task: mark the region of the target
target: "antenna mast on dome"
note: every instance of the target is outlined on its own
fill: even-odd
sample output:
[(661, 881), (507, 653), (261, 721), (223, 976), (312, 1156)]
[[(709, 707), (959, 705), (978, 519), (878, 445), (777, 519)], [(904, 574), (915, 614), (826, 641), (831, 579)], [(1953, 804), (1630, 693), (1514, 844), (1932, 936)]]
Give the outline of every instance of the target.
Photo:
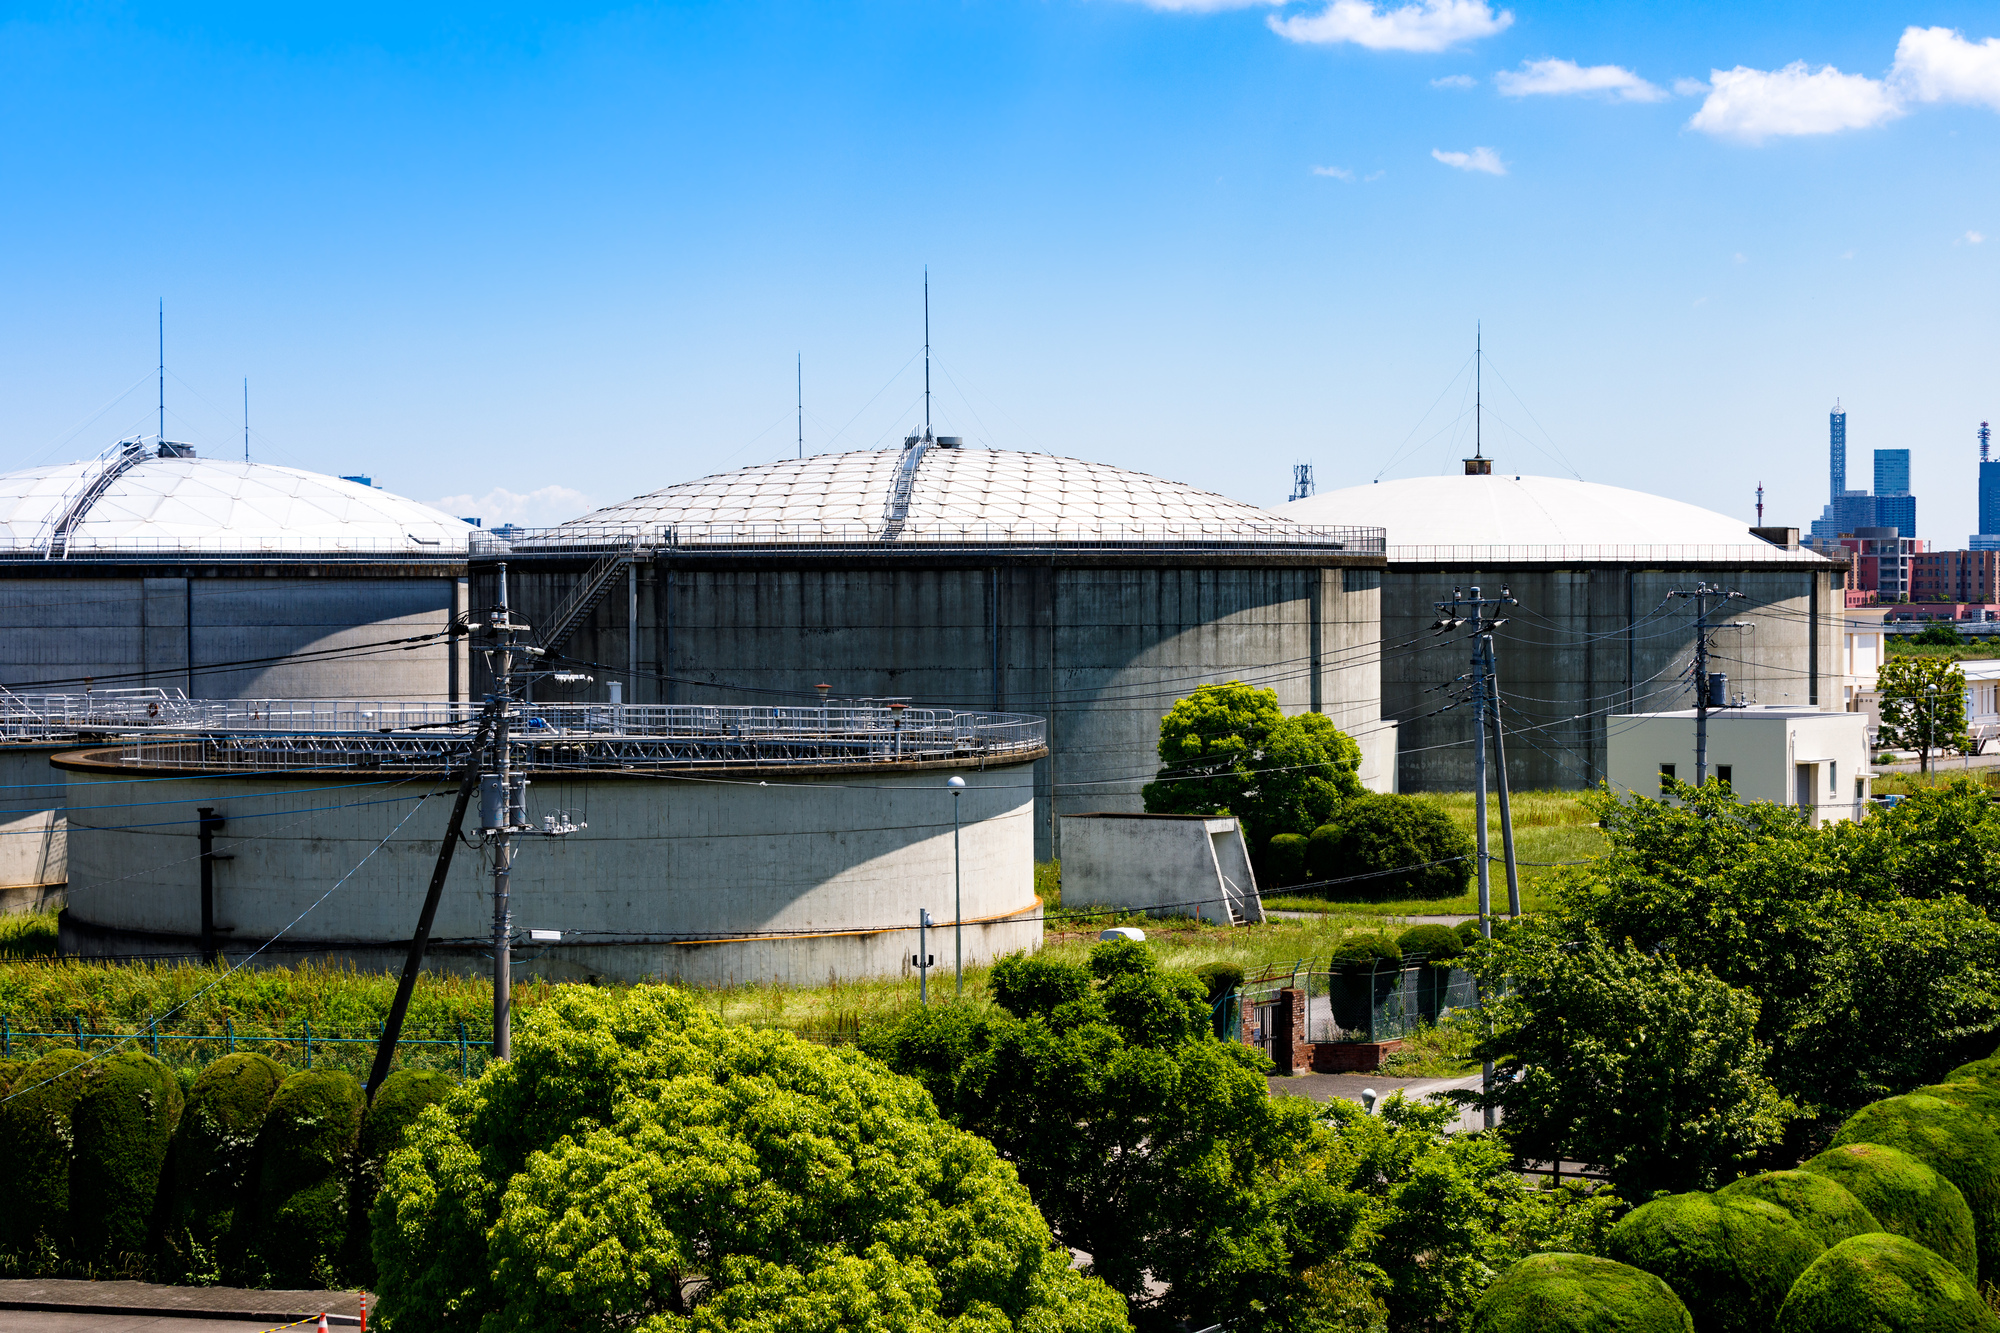
[(1463, 460), (1465, 475), (1491, 475), (1491, 461), (1483, 457), (1483, 332), (1480, 324), (1476, 322), (1475, 364), (1475, 456)]
[(243, 382), (244, 396), (244, 459), (247, 465), (250, 461), (250, 439), (248, 382), (246, 377)]
[(925, 393), (925, 437), (930, 438), (932, 429), (931, 412), (930, 359), (930, 339), (928, 297), (928, 270), (926, 265), (924, 269), (924, 319)]
[(164, 433), (164, 303), (161, 297), (158, 312), (158, 331), (159, 361), (158, 365), (159, 399), (159, 425), (158, 440), (163, 443), (165, 438)]
[(797, 376), (798, 448), (798, 458), (802, 460), (803, 450), (802, 351), (797, 356), (796, 372)]

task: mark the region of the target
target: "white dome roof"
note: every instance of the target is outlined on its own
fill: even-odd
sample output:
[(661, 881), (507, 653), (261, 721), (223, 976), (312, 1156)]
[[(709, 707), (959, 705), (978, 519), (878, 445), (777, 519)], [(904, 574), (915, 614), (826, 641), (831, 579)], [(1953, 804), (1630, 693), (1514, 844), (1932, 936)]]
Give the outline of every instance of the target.
[(158, 455), (151, 446), (124, 445), (94, 460), (0, 474), (0, 551), (48, 553), (59, 556), (124, 553), (301, 553), (464, 554), (473, 527), (461, 520), (400, 496), (330, 476), (266, 464)]
[(1330, 538), (1269, 510), (1145, 474), (1065, 457), (996, 449), (907, 444), (901, 448), (826, 454), (753, 466), (683, 483), (602, 508), (535, 537), (583, 538), (590, 532), (673, 531), (674, 540), (927, 541), (1159, 540), (1183, 537), (1322, 543)]
[(1819, 559), (1810, 551), (1786, 549), (1753, 536), (1746, 522), (1683, 502), (1623, 488), (1565, 478), (1495, 474), (1418, 477), (1344, 488), (1276, 506), (1272, 512), (1304, 524), (1374, 524), (1386, 528), (1390, 561), (1488, 558), (1535, 559), (1706, 558), (1715, 554), (1748, 561)]

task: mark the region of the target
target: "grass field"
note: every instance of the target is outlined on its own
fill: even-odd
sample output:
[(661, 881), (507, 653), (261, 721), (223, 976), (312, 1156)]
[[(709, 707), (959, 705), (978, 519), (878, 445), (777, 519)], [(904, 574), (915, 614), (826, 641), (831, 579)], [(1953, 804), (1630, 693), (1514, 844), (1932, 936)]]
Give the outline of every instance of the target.
[[(1539, 887), (1568, 863), (1592, 860), (1603, 851), (1603, 836), (1575, 791), (1544, 791), (1515, 792), (1510, 798), (1524, 911), (1533, 911), (1540, 905)], [(1476, 887), (1453, 899), (1382, 902), (1330, 901), (1275, 892), (1264, 897), (1267, 908), (1320, 912), (1349, 916), (1467, 915), (1477, 911)], [(1497, 796), (1489, 799), (1488, 819), (1492, 890), (1496, 910), (1505, 911), (1506, 891)], [(1467, 833), (1475, 830), (1475, 798), (1471, 792), (1417, 796), (1441, 806)]]
[(0, 959), (54, 955), (57, 951), (57, 912), (50, 911), (0, 916)]
[(2000, 657), (2000, 644), (1983, 638), (1976, 642), (1950, 646), (1944, 645), (1924, 645), (1908, 643), (1902, 636), (1887, 636), (1887, 651), (1890, 656), (1931, 657), (1953, 660), (1982, 660)]

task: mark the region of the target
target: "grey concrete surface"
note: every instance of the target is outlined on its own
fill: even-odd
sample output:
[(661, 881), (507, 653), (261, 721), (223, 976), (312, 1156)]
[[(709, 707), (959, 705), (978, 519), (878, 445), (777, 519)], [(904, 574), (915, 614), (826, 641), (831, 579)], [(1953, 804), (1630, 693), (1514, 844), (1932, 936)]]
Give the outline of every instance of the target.
[[(1236, 679), (1275, 689), (1286, 712), (1321, 711), (1363, 745), (1364, 773), (1382, 786), (1392, 779), (1394, 730), (1380, 723), (1380, 557), (1325, 552), (1260, 555), (1055, 555), (885, 556), (806, 551), (757, 557), (664, 555), (639, 570), (635, 597), (607, 596), (563, 650), (598, 675), (590, 698), (608, 698), (609, 682), (636, 661), (627, 702), (768, 704), (810, 699), (821, 682), (841, 697), (909, 696), (917, 704), (1027, 713), (1049, 719), (1051, 757), (1036, 768), (1036, 856), (1047, 860), (1058, 841), (1057, 814), (1141, 810), (1140, 787), (1156, 774), (1159, 717), (1198, 684)], [(530, 624), (551, 614), (578, 584), (590, 560), (517, 551), (508, 557), (510, 599)], [(490, 602), (496, 581), (491, 561), (473, 563), (473, 602)], [(473, 689), (487, 688), (477, 662)]]
[(1242, 830), (1235, 818), (1186, 815), (1102, 813), (1061, 817), (1064, 854), (1062, 869), (1065, 896), (1071, 903), (1172, 916), (1194, 916), (1215, 924), (1262, 923), (1264, 915)]
[(1469, 671), (1469, 646), (1460, 635), (1433, 638), (1434, 603), (1457, 587), (1510, 588), (1519, 603), (1496, 634), (1497, 662), (1508, 728), (1507, 773), (1515, 789), (1591, 787), (1604, 776), (1609, 715), (1688, 706), (1692, 697), (1676, 678), (1693, 649), (1692, 609), (1667, 594), (1703, 578), (1744, 593), (1717, 621), (1749, 622), (1751, 630), (1717, 630), (1712, 670), (1728, 674), (1730, 691), (1760, 703), (1823, 706), (1839, 704), (1834, 647), (1839, 626), (1839, 601), (1826, 563), (1804, 553), (1795, 565), (1788, 559), (1747, 568), (1691, 564), (1666, 570), (1606, 562), (1570, 567), (1476, 567), (1462, 564), (1397, 562), (1385, 573), (1382, 600), (1382, 705), (1386, 716), (1400, 719), (1398, 780), (1403, 791), (1464, 791), (1473, 788), (1469, 708), (1435, 713), (1451, 681)]
[(211, 1328), (239, 1333), (291, 1323), (303, 1316), (327, 1312), (330, 1327), (352, 1328), (358, 1323), (361, 1295), (356, 1292), (279, 1290), (179, 1286), (122, 1280), (0, 1279), (0, 1329), (60, 1330), (105, 1328), (178, 1330), (182, 1333)]
[[(952, 775), (965, 779), (959, 840), (967, 964), (1038, 945), (1043, 931), (1033, 884), (1032, 765), (992, 765), (971, 759), (944, 765), (880, 765), (807, 775), (733, 771), (716, 783), (621, 773), (535, 777), (527, 794), (530, 823), (556, 808), (578, 814), (589, 827), (564, 839), (525, 840), (510, 888), (516, 929), (560, 929), (568, 938), (518, 966), (515, 974), (562, 980), (676, 980), (702, 985), (754, 982), (796, 985), (909, 973), (920, 908), (943, 924), (955, 920)], [(188, 949), (199, 933), (198, 826), (156, 812), (134, 826), (115, 805), (146, 801), (150, 812), (216, 809), (232, 819), (217, 841), (234, 859), (215, 866), (215, 919), (233, 948), (272, 937), (340, 882), (340, 889), (292, 925), (285, 942), (371, 968), (399, 968), (423, 899), (452, 800), (434, 776), (357, 789), (371, 775), (352, 771), (307, 778), (220, 774), (158, 780), (73, 754), (61, 760), (71, 781), (70, 877), (63, 949), (85, 955)], [(434, 929), (430, 962), (440, 970), (485, 971), (491, 927), (490, 866), (464, 850), (454, 860)], [(949, 972), (957, 944), (949, 927), (930, 932), (929, 950)], [(437, 791), (412, 813), (409, 799)]]

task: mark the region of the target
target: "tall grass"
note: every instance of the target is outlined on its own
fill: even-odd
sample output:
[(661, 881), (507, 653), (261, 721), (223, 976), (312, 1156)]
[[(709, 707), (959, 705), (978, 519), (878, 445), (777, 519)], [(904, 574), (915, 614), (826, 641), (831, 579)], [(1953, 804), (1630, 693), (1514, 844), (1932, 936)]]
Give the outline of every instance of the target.
[(57, 912), (49, 911), (0, 916), (0, 959), (55, 955), (57, 951)]

